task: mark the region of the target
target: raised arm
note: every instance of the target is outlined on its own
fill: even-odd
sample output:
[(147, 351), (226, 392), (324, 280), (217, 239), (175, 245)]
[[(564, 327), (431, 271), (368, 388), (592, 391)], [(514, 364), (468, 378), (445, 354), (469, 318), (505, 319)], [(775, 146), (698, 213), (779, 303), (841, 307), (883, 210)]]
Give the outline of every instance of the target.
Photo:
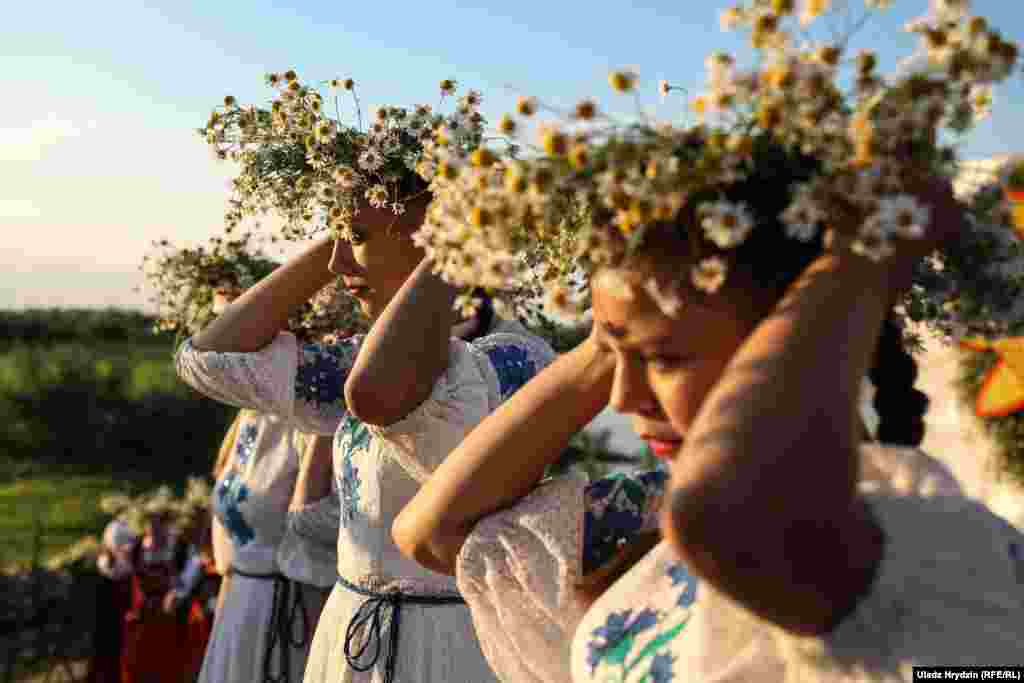
[(590, 422), (607, 404), (615, 361), (597, 352), (592, 339), (588, 338), (583, 344), (559, 358), (519, 390), (493, 413), (483, 420), (445, 460), (395, 520), (392, 529), (394, 539), (404, 554), (430, 569), (449, 574), (453, 574), (457, 556), (474, 524), (483, 517), (514, 503), (528, 494), (542, 477), (546, 467), (558, 459), (572, 434)]
[[(854, 608), (873, 581), (885, 540), (857, 492), (861, 428), (856, 411), (861, 380), (869, 366), (881, 324), (898, 292), (907, 285), (913, 264), (930, 246), (921, 242), (890, 262), (876, 263), (846, 252), (828, 253), (812, 263), (742, 345), (704, 401), (673, 466), (672, 503), (664, 520), (665, 531), (689, 567), (724, 593), (762, 617), (794, 633), (817, 634), (827, 632)], [(933, 203), (933, 228), (937, 240), (957, 230), (958, 208), (946, 188), (932, 188), (924, 196)]]
[(345, 386), (345, 398), (350, 411), (363, 422), (380, 426), (390, 425), (406, 416), (429, 396), (435, 383), (448, 366), (450, 340), (456, 317), (452, 311), (456, 290), (432, 273), (430, 260), (424, 259), (411, 274), (374, 323), (362, 346)]
[[(333, 275), (328, 268), (336, 242), (328, 237), (313, 242), (310, 247), (251, 288), (236, 300), (213, 322), (191, 339), (192, 346), (199, 351), (252, 352), (260, 350), (269, 345), (286, 326), (289, 317), (297, 306), (308, 300), (331, 281)], [(337, 248), (348, 248), (346, 244), (340, 242)]]

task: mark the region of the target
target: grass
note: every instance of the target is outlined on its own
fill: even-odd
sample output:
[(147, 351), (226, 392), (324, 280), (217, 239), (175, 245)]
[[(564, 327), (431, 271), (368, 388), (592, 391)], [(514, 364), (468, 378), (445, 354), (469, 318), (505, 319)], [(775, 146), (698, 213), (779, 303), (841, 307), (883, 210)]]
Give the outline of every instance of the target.
[(31, 563), (35, 550), (37, 527), (42, 530), (40, 554), (43, 561), (85, 536), (101, 534), (109, 518), (99, 507), (99, 501), (104, 495), (116, 491), (137, 492), (154, 484), (147, 478), (137, 480), (101, 475), (66, 474), (51, 468), (51, 472), (34, 474), (0, 485), (0, 538), (4, 539), (0, 552), (0, 566), (26, 566)]

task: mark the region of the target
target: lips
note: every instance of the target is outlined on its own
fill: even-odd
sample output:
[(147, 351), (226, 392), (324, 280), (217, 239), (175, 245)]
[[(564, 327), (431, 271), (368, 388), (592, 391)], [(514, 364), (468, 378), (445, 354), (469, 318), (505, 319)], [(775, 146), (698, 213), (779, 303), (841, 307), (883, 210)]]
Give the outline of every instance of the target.
[(676, 455), (683, 442), (681, 439), (667, 439), (657, 438), (650, 436), (642, 436), (641, 438), (645, 441), (654, 455), (662, 459), (670, 460)]

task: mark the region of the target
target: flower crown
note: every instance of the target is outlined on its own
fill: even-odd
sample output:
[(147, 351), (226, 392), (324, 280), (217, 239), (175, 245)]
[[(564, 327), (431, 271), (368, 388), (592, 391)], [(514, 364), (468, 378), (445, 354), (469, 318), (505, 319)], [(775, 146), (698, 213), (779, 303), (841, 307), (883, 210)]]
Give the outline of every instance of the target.
[(178, 498), (169, 486), (164, 485), (133, 497), (120, 493), (109, 494), (100, 499), (100, 507), (106, 514), (123, 519), (130, 529), (140, 536), (144, 532), (146, 520), (149, 515), (166, 515), (171, 528), (181, 531), (193, 524), (211, 509), (212, 501), (212, 489), (210, 483), (203, 477), (189, 477), (184, 494)]
[(254, 240), (252, 233), (245, 233), (237, 237), (212, 237), (207, 244), (193, 248), (176, 247), (167, 240), (154, 241), (155, 253), (144, 256), (142, 267), (147, 284), (154, 291), (151, 299), (158, 311), (157, 331), (188, 335), (196, 333), (215, 319), (214, 304), (218, 293), (237, 294), (256, 283), (277, 267), (277, 263), (267, 257), (258, 247), (251, 244)]
[[(723, 28), (745, 28), (762, 60), (754, 70), (741, 70), (732, 56), (718, 52), (707, 59), (709, 90), (690, 101), (697, 125), (658, 123), (641, 114), (637, 123), (619, 123), (600, 111), (592, 100), (585, 100), (559, 122), (539, 126), (540, 148), (534, 156), (519, 160), (478, 153), (434, 183), (434, 201), (416, 238), (436, 261), (438, 271), (453, 284), (503, 290), (518, 288), (540, 270), (555, 307), (571, 314), (582, 309), (587, 278), (598, 266), (615, 263), (633, 251), (651, 226), (693, 218), (687, 238), (697, 257), (684, 283), (650, 283), (648, 289), (669, 315), (679, 308), (682, 286), (714, 293), (728, 278), (730, 254), (760, 228), (749, 205), (728, 199), (728, 188), (781, 161), (771, 150), (785, 150), (788, 164), (800, 166), (807, 179), (792, 186), (793, 201), (778, 217), (785, 227), (783, 242), (848, 243), (855, 252), (878, 261), (891, 255), (895, 241), (921, 238), (931, 216), (909, 191), (915, 176), (950, 169), (956, 152), (937, 143), (940, 128), (962, 133), (987, 112), (990, 85), (1006, 78), (1016, 62), (1017, 50), (981, 17), (967, 15), (967, 0), (934, 0), (932, 13), (907, 27), (922, 37), (917, 70), (887, 79), (877, 73), (877, 56), (866, 50), (847, 60), (847, 40), (795, 45), (790, 30), (804, 30), (817, 16), (831, 9), (829, 0), (806, 0), (798, 17), (795, 0), (758, 0), (722, 13)], [(512, 136), (540, 106), (533, 98), (522, 98), (516, 116), (505, 115), (498, 128)], [(609, 75), (610, 86), (621, 93), (637, 89), (637, 74), (620, 70)], [(854, 68), (848, 93), (840, 89), (840, 73), (849, 64)], [(866, 0), (868, 13), (889, 3)], [(660, 86), (663, 96), (678, 88), (664, 81)]]
[[(208, 245), (194, 248), (175, 248), (166, 239), (155, 244), (163, 253), (146, 256), (143, 266), (149, 284), (154, 290), (153, 302), (158, 306), (157, 331), (176, 332), (179, 336), (195, 334), (219, 315), (217, 307), (219, 297), (235, 298), (279, 266), (259, 250), (250, 248), (251, 234), (246, 232), (240, 238), (229, 239), (214, 237)], [(338, 280), (323, 289), (311, 300), (298, 307), (288, 321), (288, 329), (302, 339), (313, 341), (331, 341), (366, 331), (369, 323), (358, 307), (358, 302), (340, 287)]]
[[(406, 202), (422, 193), (449, 156), (464, 156), (481, 143), (485, 121), (479, 110), (482, 95), (473, 89), (459, 98), (455, 113), (444, 116), (425, 103), (410, 109), (388, 106), (379, 108), (370, 124), (364, 129), (361, 105), (353, 79), (338, 79), (327, 82), (333, 92), (334, 118), (328, 113), (324, 95), (315, 87), (301, 82), (293, 70), (282, 74), (270, 73), (265, 80), (277, 92), (268, 109), (254, 106), (241, 107), (231, 95), (212, 114), (205, 128), (199, 129), (218, 159), (230, 159), (240, 164), (240, 172), (232, 181), (233, 196), (225, 220), (230, 228), (247, 217), (274, 210), (286, 220), (283, 236), (294, 240), (328, 227), (337, 236), (351, 238), (352, 219), (363, 199), (375, 208), (389, 208), (397, 215), (404, 212)], [(357, 128), (343, 123), (338, 93), (350, 93), (357, 121)], [(457, 82), (450, 79), (440, 81), (441, 102), (456, 92)]]

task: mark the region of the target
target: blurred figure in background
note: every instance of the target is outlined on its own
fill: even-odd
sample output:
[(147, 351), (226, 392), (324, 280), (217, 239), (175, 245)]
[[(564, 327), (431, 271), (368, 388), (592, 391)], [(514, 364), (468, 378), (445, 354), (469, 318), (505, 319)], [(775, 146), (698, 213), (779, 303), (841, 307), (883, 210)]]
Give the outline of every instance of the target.
[(122, 653), (121, 683), (181, 683), (186, 674), (187, 660), (185, 653), (187, 638), (187, 626), (169, 606), (175, 604), (177, 597), (176, 591), (182, 591), (179, 581), (188, 564), (188, 547), (170, 527), (173, 511), (168, 501), (158, 494), (146, 504), (145, 532), (133, 547), (132, 558), (133, 568), (131, 606), (124, 619), (124, 643)]
[(88, 677), (88, 683), (116, 683), (120, 680), (124, 617), (131, 605), (132, 593), (132, 549), (139, 538), (122, 517), (116, 517), (107, 526), (103, 533), (101, 550), (97, 562), (97, 569), (103, 578), (98, 589), (95, 627), (93, 635), (93, 656)]

